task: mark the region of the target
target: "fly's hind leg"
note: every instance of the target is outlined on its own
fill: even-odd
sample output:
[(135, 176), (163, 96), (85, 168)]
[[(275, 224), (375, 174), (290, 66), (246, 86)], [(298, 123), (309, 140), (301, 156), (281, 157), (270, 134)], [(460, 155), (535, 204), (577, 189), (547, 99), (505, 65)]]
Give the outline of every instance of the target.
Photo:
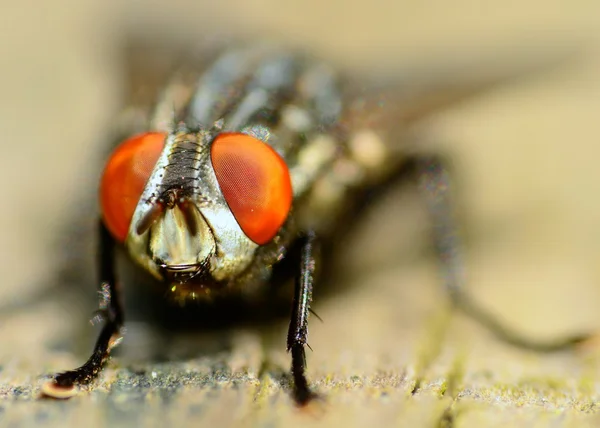
[(44, 395), (54, 398), (68, 398), (76, 394), (78, 386), (83, 386), (87, 385), (97, 378), (110, 355), (111, 350), (121, 341), (121, 332), (124, 321), (124, 314), (114, 272), (115, 246), (114, 240), (102, 222), (100, 222), (99, 239), (99, 251), (98, 255), (101, 290), (100, 305), (98, 315), (103, 319), (104, 324), (96, 343), (92, 354), (83, 365), (75, 369), (57, 374), (54, 379), (43, 386), (42, 391)]
[(433, 238), (436, 252), (441, 264), (445, 288), (454, 306), (484, 326), (500, 339), (510, 344), (520, 348), (541, 352), (552, 352), (572, 348), (592, 337), (583, 335), (559, 338), (547, 341), (540, 341), (526, 337), (506, 325), (499, 319), (476, 302), (470, 295), (465, 287), (461, 244), (453, 210), (451, 178), (442, 160), (432, 156), (423, 156), (414, 158), (411, 166), (418, 178), (419, 187), (426, 202), (427, 208), (433, 224)]

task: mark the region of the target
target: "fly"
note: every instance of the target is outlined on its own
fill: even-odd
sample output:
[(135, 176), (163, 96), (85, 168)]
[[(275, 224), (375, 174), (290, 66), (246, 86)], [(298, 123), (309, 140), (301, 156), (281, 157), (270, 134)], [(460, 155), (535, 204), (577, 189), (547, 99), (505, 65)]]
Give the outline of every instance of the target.
[[(305, 374), (309, 314), (319, 261), (317, 255), (320, 244), (343, 219), (345, 212), (359, 193), (379, 186), (407, 170), (417, 178), (433, 223), (434, 240), (443, 269), (445, 286), (452, 302), (510, 344), (540, 351), (554, 351), (578, 344), (584, 337), (573, 337), (547, 343), (534, 342), (509, 329), (473, 302), (462, 286), (460, 248), (452, 215), (450, 176), (439, 157), (408, 153), (400, 140), (410, 124), (433, 108), (408, 107), (406, 100), (395, 102), (384, 89), (373, 96), (352, 86), (350, 77), (335, 73), (331, 66), (289, 51), (259, 47), (227, 51), (201, 66), (185, 66), (174, 73), (156, 94), (151, 109), (140, 105), (129, 110), (130, 126), (108, 159), (100, 184), (100, 217), (98, 235), (99, 281), (102, 296), (100, 310), (104, 324), (91, 356), (81, 367), (59, 374), (42, 389), (47, 396), (67, 398), (95, 379), (122, 336), (124, 315), (115, 267), (115, 248), (123, 245), (131, 259), (157, 279), (171, 299), (180, 303), (234, 293), (252, 293), (269, 286), (274, 267), (288, 256), (292, 244), (302, 249), (294, 263), (296, 281), (287, 341), (296, 402), (303, 405), (315, 397)], [(443, 99), (432, 107), (441, 108), (447, 101)]]

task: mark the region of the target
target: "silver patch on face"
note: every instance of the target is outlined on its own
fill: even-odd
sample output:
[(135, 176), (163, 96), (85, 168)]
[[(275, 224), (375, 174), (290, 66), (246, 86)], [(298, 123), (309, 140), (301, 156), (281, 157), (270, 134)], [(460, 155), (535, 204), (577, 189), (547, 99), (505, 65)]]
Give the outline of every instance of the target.
[(149, 249), (156, 262), (164, 269), (176, 272), (185, 272), (194, 273), (211, 254), (215, 247), (214, 238), (211, 231), (198, 210), (193, 207), (185, 213), (178, 205), (165, 210), (161, 219), (153, 224), (150, 229)]
[[(131, 257), (159, 279), (166, 279), (164, 274), (190, 273), (193, 277), (197, 274), (209, 274), (213, 281), (224, 281), (236, 277), (252, 262), (257, 245), (244, 234), (230, 210), (220, 190), (210, 159), (210, 144), (213, 138), (210, 131), (189, 132), (186, 128), (181, 128), (168, 136), (165, 146), (143, 192), (134, 213), (126, 244)], [(149, 216), (154, 220), (147, 228), (138, 228)], [(190, 165), (173, 161), (178, 156)], [(155, 215), (157, 203), (161, 205), (160, 213)]]

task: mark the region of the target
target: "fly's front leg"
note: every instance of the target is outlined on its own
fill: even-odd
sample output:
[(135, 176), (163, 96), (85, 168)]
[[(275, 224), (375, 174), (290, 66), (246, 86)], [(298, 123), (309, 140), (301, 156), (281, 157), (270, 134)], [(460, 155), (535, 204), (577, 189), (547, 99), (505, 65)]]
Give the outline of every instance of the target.
[(100, 222), (99, 233), (99, 249), (98, 256), (101, 291), (100, 307), (98, 313), (104, 321), (104, 325), (97, 340), (92, 354), (89, 358), (81, 367), (56, 375), (54, 380), (44, 385), (42, 392), (49, 397), (58, 398), (68, 398), (76, 394), (76, 387), (88, 384), (97, 378), (104, 364), (109, 357), (111, 350), (121, 341), (121, 331), (124, 321), (124, 315), (114, 271), (115, 257), (115, 244), (114, 240), (102, 222)]
[(301, 248), (300, 271), (296, 278), (294, 298), (287, 340), (287, 350), (291, 353), (292, 361), (291, 370), (294, 382), (294, 398), (299, 405), (305, 405), (312, 399), (316, 398), (316, 394), (309, 388), (305, 373), (306, 365), (305, 348), (307, 344), (308, 322), (312, 297), (317, 249), (317, 239), (315, 233), (311, 231), (304, 236)]
[(418, 176), (420, 189), (424, 195), (433, 224), (433, 237), (437, 254), (441, 262), (446, 290), (453, 304), (465, 313), (483, 325), (498, 337), (508, 343), (521, 348), (542, 352), (552, 352), (570, 348), (590, 338), (583, 335), (556, 339), (549, 341), (537, 341), (523, 336), (510, 328), (472, 299), (464, 287), (464, 278), (461, 245), (453, 212), (450, 176), (442, 161), (434, 157), (422, 157), (414, 159), (415, 170)]

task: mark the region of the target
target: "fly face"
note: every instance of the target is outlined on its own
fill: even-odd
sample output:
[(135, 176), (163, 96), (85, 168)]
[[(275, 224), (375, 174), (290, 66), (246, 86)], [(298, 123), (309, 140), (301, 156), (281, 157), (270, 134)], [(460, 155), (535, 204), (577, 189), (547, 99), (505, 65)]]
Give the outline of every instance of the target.
[[(122, 239), (131, 257), (160, 280), (167, 282), (173, 292), (182, 284), (195, 284), (194, 297), (236, 278), (250, 265), (259, 246), (273, 240), (286, 220), (291, 209), (292, 193), (290, 174), (284, 161), (266, 142), (250, 134), (229, 132), (221, 132), (222, 122), (217, 122), (212, 128), (191, 130), (183, 124), (171, 133), (147, 133), (129, 139), (114, 153), (107, 166), (101, 187), (104, 221), (115, 238)], [(146, 183), (138, 194), (136, 204), (114, 206), (113, 201), (136, 200), (130, 181), (138, 179)], [(119, 169), (128, 155), (132, 177), (121, 177)], [(154, 163), (152, 170), (145, 166)]]

